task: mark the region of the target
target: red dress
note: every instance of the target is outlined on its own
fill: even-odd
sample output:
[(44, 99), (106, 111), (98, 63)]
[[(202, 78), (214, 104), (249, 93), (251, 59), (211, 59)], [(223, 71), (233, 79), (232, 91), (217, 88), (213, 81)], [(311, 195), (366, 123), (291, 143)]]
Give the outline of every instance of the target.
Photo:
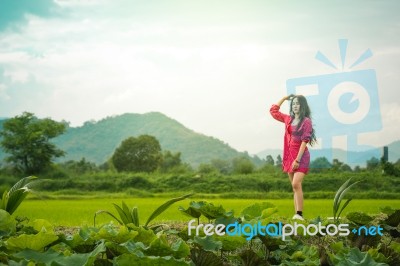
[[(291, 125), (293, 118), (286, 114), (280, 113), (280, 106), (275, 104), (270, 108), (270, 112), (273, 118), (285, 124), (284, 146), (283, 153), (282, 165), (283, 171), (288, 173), (301, 172), (307, 174), (309, 169), (310, 158), (310, 154), (307, 147), (305, 149), (299, 164), (299, 168), (295, 170), (292, 170), (292, 166), (293, 162), (296, 158), (300, 148), (301, 144), (303, 141), (307, 143), (311, 140), (312, 127), (312, 123), (310, 118), (305, 117), (301, 125), (295, 126)], [(297, 126), (301, 126), (300, 127), (296, 135), (296, 130)]]

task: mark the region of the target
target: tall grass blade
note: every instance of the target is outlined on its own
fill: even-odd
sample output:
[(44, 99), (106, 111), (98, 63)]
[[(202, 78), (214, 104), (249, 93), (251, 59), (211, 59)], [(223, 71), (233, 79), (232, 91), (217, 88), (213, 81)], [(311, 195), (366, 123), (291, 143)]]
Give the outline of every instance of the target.
[(127, 224), (129, 223), (133, 223), (133, 220), (131, 215), (131, 211), (130, 211), (128, 206), (127, 205), (123, 200), (122, 202), (122, 209), (125, 214), (128, 221)]
[(132, 208), (131, 212), (132, 222), (135, 226), (139, 226), (139, 220), (138, 211), (137, 207), (133, 207), (135, 208)]
[(0, 208), (6, 211), (11, 214), (13, 214), (20, 205), (22, 202), (26, 197), (30, 191), (29, 187), (34, 183), (32, 180), (38, 178), (34, 176), (30, 176), (21, 179), (11, 187), (9, 191), (5, 191), (2, 197), (0, 204)]
[(342, 212), (345, 208), (350, 202), (352, 199), (350, 198), (351, 199), (347, 199), (347, 200), (339, 212), (336, 218), (340, 217), (340, 216)]
[[(121, 207), (116, 204), (113, 203), (113, 204), (119, 215), (122, 221), (121, 224), (125, 224), (125, 225), (129, 223), (130, 223), (129, 218), (128, 219), (127, 215)], [(128, 214), (129, 216), (129, 212), (128, 210)]]
[(336, 222), (338, 219), (338, 218), (344, 209), (345, 209), (352, 199), (348, 199), (342, 207), (341, 208), (341, 203), (344, 197), (350, 188), (356, 184), (360, 182), (361, 181), (357, 181), (352, 184), (348, 185), (351, 180), (351, 178), (349, 178), (338, 190), (336, 194), (334, 199), (333, 210), (333, 217)]
[(7, 191), (4, 191), (3, 196), (2, 194), (2, 198), (0, 204), (0, 209), (5, 210), (7, 205), (8, 198), (7, 197)]
[(334, 199), (333, 210), (334, 218), (339, 208), (340, 204), (340, 203), (339, 199), (343, 192), (347, 187), (351, 179), (350, 177), (343, 185), (342, 183), (342, 185), (338, 190), (335, 195)]
[[(350, 185), (344, 190), (343, 191), (340, 196), (338, 201), (339, 203), (340, 206), (340, 204), (343, 198), (349, 189), (356, 184), (360, 182), (361, 181), (357, 181)], [(338, 207), (337, 210), (339, 210), (339, 205)]]
[(94, 216), (94, 228), (96, 225), (96, 218), (98, 214), (104, 213), (109, 215), (115, 219), (119, 224), (123, 225), (122, 221), (120, 220), (110, 212), (105, 210), (100, 210), (96, 212)]
[(13, 193), (9, 194), (9, 197), (7, 201), (6, 211), (10, 213), (11, 214), (13, 214), (19, 206), (29, 193), (30, 190), (28, 188), (24, 187), (17, 190), (14, 190)]
[(11, 194), (15, 191), (19, 189), (25, 187), (29, 187), (33, 182), (31, 181), (38, 178), (35, 176), (29, 176), (24, 178), (23, 178), (13, 185), (8, 192), (10, 194)]
[(147, 227), (149, 223), (163, 212), (167, 209), (174, 203), (185, 199), (193, 195), (195, 193), (191, 193), (177, 198), (172, 199), (166, 202), (157, 208), (150, 216), (145, 224), (145, 227)]

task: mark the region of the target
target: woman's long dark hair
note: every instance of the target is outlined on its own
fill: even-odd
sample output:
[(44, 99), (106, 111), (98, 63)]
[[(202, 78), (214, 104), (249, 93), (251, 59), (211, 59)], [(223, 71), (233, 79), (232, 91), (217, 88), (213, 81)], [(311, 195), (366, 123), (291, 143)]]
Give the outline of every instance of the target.
[[(290, 114), (293, 119), (295, 115), (292, 110), (292, 107), (294, 99), (297, 99), (300, 105), (299, 116), (299, 121), (295, 134), (300, 134), (299, 130), (300, 130), (302, 124), (305, 117), (309, 118), (311, 121), (311, 111), (305, 97), (301, 95), (295, 95), (292, 99), (290, 105)], [(315, 131), (313, 127), (312, 130), (309, 143), (311, 147), (312, 145), (316, 143), (316, 140)]]

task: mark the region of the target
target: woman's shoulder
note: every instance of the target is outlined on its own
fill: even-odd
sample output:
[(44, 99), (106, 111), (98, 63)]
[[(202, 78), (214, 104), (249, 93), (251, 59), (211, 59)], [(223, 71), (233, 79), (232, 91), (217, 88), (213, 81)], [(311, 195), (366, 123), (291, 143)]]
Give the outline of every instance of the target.
[(308, 127), (312, 127), (312, 122), (311, 118), (307, 117), (306, 116), (303, 120), (302, 124), (302, 128), (303, 126)]

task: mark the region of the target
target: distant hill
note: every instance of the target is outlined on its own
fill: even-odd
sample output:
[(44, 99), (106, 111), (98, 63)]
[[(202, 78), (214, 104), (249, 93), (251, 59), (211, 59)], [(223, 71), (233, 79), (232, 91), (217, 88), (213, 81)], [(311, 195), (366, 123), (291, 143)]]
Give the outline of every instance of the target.
[[(381, 153), (382, 147), (378, 148), (378, 155), (371, 150), (361, 151), (357, 152), (353, 151), (347, 152), (342, 149), (333, 149), (332, 153), (334, 158), (338, 159), (345, 162), (349, 159), (355, 162), (361, 162), (359, 163), (350, 163), (350, 165), (355, 165), (364, 166), (367, 160), (371, 159), (371, 157), (376, 156), (379, 160), (382, 155)], [(400, 141), (396, 141), (387, 145), (389, 149), (389, 162), (395, 162), (400, 159)], [(267, 155), (271, 155), (275, 160), (278, 154), (282, 156), (282, 150), (278, 149), (266, 149), (256, 154), (260, 159), (265, 159)], [(311, 156), (311, 160), (319, 157), (323, 157), (331, 151), (327, 149), (318, 150), (310, 149)]]
[[(131, 136), (138, 136), (144, 134), (148, 134), (156, 137), (159, 141), (163, 150), (168, 150), (174, 152), (181, 152), (181, 160), (197, 167), (201, 163), (207, 163), (214, 159), (222, 159), (226, 160), (241, 156), (249, 156), (245, 153), (241, 153), (232, 148), (227, 144), (218, 139), (195, 132), (187, 128), (178, 122), (158, 112), (152, 112), (144, 114), (134, 114), (132, 113), (109, 117), (96, 122), (85, 122), (83, 126), (79, 127), (71, 127), (62, 135), (54, 139), (54, 143), (61, 149), (67, 152), (66, 156), (61, 159), (62, 161), (73, 160), (79, 160), (84, 157), (87, 160), (100, 164), (106, 162), (123, 140)], [(4, 152), (0, 151), (0, 158), (4, 158)], [(0, 127), (2, 128), (2, 121), (0, 121)]]

